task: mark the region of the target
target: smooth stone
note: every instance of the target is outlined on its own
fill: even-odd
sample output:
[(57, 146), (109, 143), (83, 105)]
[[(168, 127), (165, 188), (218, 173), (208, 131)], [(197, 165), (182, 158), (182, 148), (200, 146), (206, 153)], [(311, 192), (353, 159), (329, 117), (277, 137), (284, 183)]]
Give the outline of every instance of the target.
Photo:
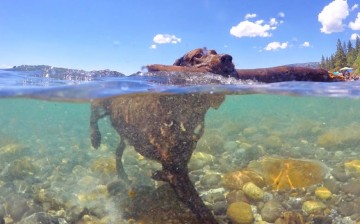
[(326, 205), (320, 201), (317, 201), (313, 200), (311, 201), (305, 201), (302, 206), (302, 210), (307, 214), (312, 214), (317, 213), (326, 208)]
[(335, 151), (334, 156), (335, 157), (336, 157), (340, 158), (344, 156), (344, 152), (342, 151)]
[(235, 141), (227, 141), (224, 145), (224, 149), (227, 151), (232, 152), (236, 150), (238, 146), (238, 143)]
[(228, 173), (227, 173), (223, 176), (222, 181), (223, 187), (232, 190), (242, 190), (244, 184), (251, 181), (250, 177), (249, 177), (241, 171), (236, 171)]
[(4, 205), (2, 204), (0, 204), (0, 217), (5, 217), (6, 215), (6, 210)]
[(230, 220), (235, 224), (250, 224), (254, 222), (254, 216), (250, 205), (244, 202), (236, 202), (231, 204), (230, 204), (228, 208), (226, 213)]
[(325, 187), (331, 191), (332, 193), (337, 194), (339, 193), (340, 187), (340, 182), (337, 181), (333, 179), (331, 179), (327, 178), (329, 179), (324, 179), (323, 183), (324, 187)]
[(275, 200), (270, 200), (264, 204), (264, 207), (262, 208), (260, 213), (263, 220), (267, 222), (273, 223), (278, 218), (279, 218), (284, 209), (280, 202), (279, 202)]
[(254, 182), (249, 182), (244, 185), (242, 190), (243, 190), (246, 196), (253, 200), (258, 201), (262, 200), (264, 196), (264, 191), (253, 183)]
[(248, 200), (245, 194), (242, 190), (235, 190), (233, 191), (232, 191), (226, 195), (226, 200), (228, 203), (229, 204), (236, 202), (242, 201), (244, 202), (248, 202)]
[(359, 175), (360, 173), (360, 160), (353, 160), (351, 161), (345, 162), (344, 164), (345, 172), (349, 174), (354, 174)]
[(242, 142), (242, 144), (241, 142), (239, 146), (241, 149), (245, 149), (245, 150), (249, 149), (253, 147), (251, 144), (244, 142)]
[(334, 177), (337, 180), (341, 182), (346, 182), (349, 178), (349, 177), (346, 173), (344, 169), (340, 167), (335, 167), (331, 172), (331, 173)]
[(350, 180), (342, 186), (342, 190), (347, 193), (353, 194), (359, 196), (360, 194), (360, 180), (352, 179)]
[(339, 213), (343, 216), (350, 216), (356, 212), (357, 208), (356, 204), (352, 202), (343, 201), (337, 206)]
[(7, 211), (14, 221), (18, 221), (22, 219), (22, 217), (26, 212), (30, 210), (30, 208), (28, 205), (28, 204), (27, 200), (19, 196), (15, 195), (8, 199), (7, 200)]
[(248, 136), (254, 135), (257, 131), (258, 131), (256, 127), (248, 127), (244, 129), (243, 130), (243, 135)]
[(66, 219), (53, 217), (52, 216), (44, 212), (40, 212), (31, 215), (21, 220), (18, 224), (40, 224), (38, 223), (45, 224), (64, 224), (68, 223), (64, 220)]
[(207, 165), (211, 164), (214, 160), (214, 156), (213, 156), (210, 154), (202, 152), (197, 152), (193, 154), (189, 162), (188, 167), (189, 171), (192, 171), (201, 169)]
[(315, 196), (320, 199), (322, 200), (326, 200), (331, 198), (332, 196), (332, 194), (330, 190), (329, 190), (325, 187), (319, 187), (315, 189)]
[(225, 197), (223, 193), (224, 192), (216, 192), (212, 193), (209, 193), (203, 196), (202, 195), (203, 200), (210, 203), (214, 203), (224, 201), (226, 201)]
[(214, 188), (218, 187), (221, 183), (221, 179), (222, 179), (221, 175), (217, 174), (206, 174), (200, 179), (200, 183), (203, 187), (208, 188)]
[(279, 136), (274, 135), (270, 135), (272, 136), (267, 137), (264, 142), (265, 145), (270, 148), (280, 148), (282, 146), (282, 142)]
[(214, 204), (212, 209), (214, 213), (214, 214), (218, 216), (221, 215), (225, 215), (226, 213), (226, 211), (227, 203), (223, 201), (219, 201), (215, 203)]

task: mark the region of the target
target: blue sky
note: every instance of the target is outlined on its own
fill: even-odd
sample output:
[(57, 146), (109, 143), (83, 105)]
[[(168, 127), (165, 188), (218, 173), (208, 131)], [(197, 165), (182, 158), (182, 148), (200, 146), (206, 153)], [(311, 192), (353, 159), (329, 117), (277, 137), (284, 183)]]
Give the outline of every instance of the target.
[(346, 41), (360, 34), (360, 0), (290, 0), (184, 0), (180, 1), (166, 0), (35, 0), (0, 0), (0, 67), (28, 64), (35, 65), (44, 64), (53, 66), (88, 70), (109, 69), (129, 74), (140, 70), (143, 65), (156, 63), (171, 64), (178, 58), (191, 49), (203, 47), (232, 55), (237, 68), (246, 68), (267, 67), (302, 62), (319, 61), (322, 55), (328, 56), (335, 51), (337, 38)]

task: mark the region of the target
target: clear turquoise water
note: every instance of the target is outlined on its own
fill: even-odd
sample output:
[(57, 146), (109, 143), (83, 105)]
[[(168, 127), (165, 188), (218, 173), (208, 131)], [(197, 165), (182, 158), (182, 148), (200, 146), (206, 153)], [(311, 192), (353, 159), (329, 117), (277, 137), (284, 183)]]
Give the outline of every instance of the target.
[[(112, 197), (98, 189), (117, 179), (113, 166), (114, 150), (118, 142), (119, 138), (107, 119), (100, 120), (100, 128), (104, 137), (100, 150), (95, 150), (90, 146), (89, 127), (90, 107), (89, 98), (78, 102), (54, 101), (50, 100), (32, 99), (25, 96), (19, 98), (3, 97), (0, 101), (0, 215), (10, 218), (18, 222), (31, 212), (15, 215), (8, 209), (15, 200), (36, 201), (41, 208), (37, 209), (61, 218), (70, 223), (70, 210), (87, 208), (94, 210), (101, 208), (97, 219), (110, 220), (97, 223), (128, 223), (121, 218), (125, 208), (117, 205)], [(256, 160), (264, 156), (279, 156), (287, 158), (313, 159), (322, 162), (331, 169), (343, 168), (345, 162), (360, 159), (360, 101), (357, 95), (351, 94), (345, 97), (321, 96), (308, 96), (306, 91), (302, 90), (303, 96), (280, 95), (272, 93), (263, 94), (229, 95), (218, 110), (210, 109), (206, 116), (206, 130), (195, 152), (201, 151), (207, 140), (211, 139), (214, 134), (221, 140), (216, 147), (205, 152), (220, 157), (235, 152), (227, 146), (229, 142), (246, 143), (261, 149), (261, 153), (255, 155), (251, 160)], [(138, 185), (145, 184), (155, 187), (160, 185), (150, 180), (151, 171), (158, 169), (160, 165), (147, 161), (129, 147), (124, 156), (124, 163), (131, 179), (141, 179)], [(226, 169), (209, 168), (213, 172), (223, 173), (243, 169), (249, 161), (243, 160), (239, 157), (228, 163)], [(332, 133), (328, 144), (321, 141), (322, 136)], [(341, 196), (347, 194), (340, 190), (332, 193), (341, 200)], [(350, 174), (349, 179), (359, 180), (357, 174)], [(336, 205), (326, 202), (329, 209), (336, 209)], [(24, 166), (14, 166), (14, 161), (20, 161)], [(354, 195), (352, 201), (359, 201), (360, 195)], [(40, 192), (46, 192), (46, 196), (39, 200)], [(281, 88), (287, 92), (292, 84)], [(355, 222), (358, 212), (353, 212), (353, 221)], [(357, 92), (357, 87), (352, 87), (353, 92)], [(299, 93), (298, 89), (294, 88), (294, 93)], [(339, 181), (341, 186), (347, 183)], [(341, 218), (347, 216), (338, 214)], [(15, 169), (14, 173), (8, 170)], [(344, 86), (339, 85), (344, 91)]]

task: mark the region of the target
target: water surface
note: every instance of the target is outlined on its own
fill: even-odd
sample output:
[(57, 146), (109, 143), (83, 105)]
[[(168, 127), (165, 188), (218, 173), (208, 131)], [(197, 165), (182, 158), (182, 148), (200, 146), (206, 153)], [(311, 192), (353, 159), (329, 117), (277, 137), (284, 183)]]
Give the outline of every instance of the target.
[[(185, 74), (163, 73), (160, 77), (142, 73), (132, 76), (124, 76), (119, 73), (107, 71), (87, 72), (76, 70), (60, 70), (49, 67), (24, 67), (20, 69), (0, 70), (0, 216), (5, 217), (6, 223), (26, 223), (37, 214), (42, 214), (56, 223), (86, 223), (86, 219), (91, 219), (96, 223), (127, 223), (131, 220), (147, 223), (184, 223), (184, 214), (190, 214), (183, 206), (171, 205), (168, 211), (161, 206), (176, 199), (161, 187), (162, 183), (151, 180), (151, 172), (161, 168), (157, 163), (147, 160), (128, 146), (124, 156), (124, 165), (130, 179), (134, 181), (133, 186), (115, 194), (109, 192), (108, 185), (117, 180), (114, 162), (114, 151), (120, 138), (111, 126), (108, 118), (100, 120), (100, 128), (103, 135), (103, 141), (98, 151), (91, 147), (89, 133), (90, 103), (95, 99), (132, 94), (147, 94), (226, 93), (226, 98), (218, 110), (210, 109), (206, 116), (206, 129), (194, 153), (198, 156), (189, 163), (190, 174), (198, 191), (224, 224), (229, 221), (225, 214), (228, 203), (225, 197), (214, 202), (205, 196), (215, 191), (227, 196), (232, 191), (223, 187), (221, 181), (208, 183), (204, 179), (211, 174), (222, 176), (228, 173), (246, 168), (251, 161), (260, 161), (265, 157), (286, 158), (312, 160), (325, 164), (329, 170), (328, 175), (316, 185), (297, 189), (273, 190), (271, 186), (263, 186), (268, 198), (261, 200), (265, 204), (270, 197), (281, 201), (285, 214), (299, 214), (311, 222), (314, 215), (324, 220), (328, 218), (335, 223), (356, 223), (360, 218), (359, 210), (360, 202), (360, 168), (346, 168), (346, 164), (360, 159), (360, 92), (360, 82), (329, 83), (293, 82), (266, 84), (222, 78), (208, 74), (204, 77)], [(320, 201), (326, 206), (311, 216), (302, 210), (302, 203), (313, 200)], [(319, 186), (326, 186), (332, 193), (332, 199), (323, 200), (316, 197), (314, 191)], [(249, 201), (257, 220), (262, 220), (260, 203)], [(136, 201), (139, 197), (150, 202), (152, 209), (147, 209)], [(175, 75), (181, 76), (181, 84), (172, 80)], [(157, 191), (162, 196), (161, 200), (154, 196)], [(188, 219), (187, 223), (195, 222), (190, 215)]]

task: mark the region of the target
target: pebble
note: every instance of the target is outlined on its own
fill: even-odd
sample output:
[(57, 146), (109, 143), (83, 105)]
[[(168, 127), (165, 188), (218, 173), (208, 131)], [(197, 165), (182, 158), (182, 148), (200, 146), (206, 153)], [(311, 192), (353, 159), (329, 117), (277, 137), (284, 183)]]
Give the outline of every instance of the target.
[(270, 200), (264, 204), (264, 207), (262, 208), (260, 213), (263, 220), (267, 222), (273, 223), (278, 218), (279, 218), (284, 209), (280, 202), (279, 202), (275, 200)]
[(37, 224), (41, 223), (46, 224), (64, 224), (68, 223), (64, 220), (66, 219), (53, 217), (52, 216), (44, 212), (38, 212), (40, 213), (35, 213), (21, 220), (18, 224)]
[(342, 190), (347, 193), (353, 194), (359, 196), (360, 194), (360, 180), (356, 179), (352, 179), (350, 180), (342, 186)]
[(264, 191), (253, 183), (252, 182), (248, 182), (243, 186), (243, 190), (246, 196), (253, 200), (258, 201), (262, 200), (264, 196)]
[(205, 174), (200, 180), (200, 184), (204, 187), (208, 189), (210, 188), (214, 188), (218, 187), (221, 183), (221, 179), (222, 179), (221, 175), (217, 174)]
[(226, 214), (226, 210), (227, 204), (225, 201), (219, 201), (215, 203), (214, 202), (213, 208), (212, 208), (215, 215), (222, 215)]
[(244, 202), (236, 202), (231, 204), (230, 204), (228, 208), (226, 213), (230, 220), (235, 224), (250, 224), (254, 222), (254, 216), (250, 205)]
[(16, 195), (13, 196), (7, 200), (7, 211), (8, 213), (14, 221), (18, 221), (21, 220), (23, 215), (30, 209), (28, 205), (28, 202), (23, 197)]
[(209, 193), (205, 195), (202, 197), (204, 201), (206, 201), (210, 203), (214, 203), (222, 201), (226, 201), (225, 198), (224, 194), (221, 192), (212, 192), (214, 193)]
[(250, 136), (256, 133), (258, 130), (256, 127), (246, 127), (248, 128), (244, 128), (243, 131), (243, 135), (246, 136)]
[(317, 213), (326, 208), (326, 206), (323, 202), (319, 201), (311, 200), (313, 201), (305, 201), (302, 206), (302, 210), (307, 214), (312, 214)]
[(224, 149), (229, 152), (232, 152), (236, 150), (238, 146), (238, 143), (235, 141), (227, 141), (224, 145)]
[(320, 199), (322, 200), (326, 200), (331, 198), (332, 196), (332, 194), (330, 190), (329, 190), (325, 187), (318, 187), (315, 191), (315, 196)]
[(193, 154), (190, 161), (188, 165), (189, 171), (197, 170), (201, 169), (207, 165), (211, 164), (214, 160), (214, 156), (213, 156), (210, 154), (202, 152), (197, 152)]
[(346, 182), (349, 178), (350, 177), (346, 174), (344, 169), (340, 167), (335, 167), (331, 172), (331, 173), (335, 179), (341, 182)]
[(235, 190), (233, 191), (232, 191), (226, 195), (226, 200), (228, 203), (229, 204), (236, 202), (242, 201), (244, 202), (248, 202), (248, 200), (245, 194), (242, 190)]
[(323, 182), (324, 187), (326, 187), (330, 191), (335, 194), (337, 194), (339, 192), (340, 188), (340, 182), (336, 181), (337, 180), (326, 178)]
[(360, 174), (360, 160), (353, 160), (351, 161), (345, 162), (344, 164), (345, 172), (348, 173)]
[(0, 217), (5, 217), (6, 215), (6, 210), (4, 205), (2, 204), (0, 204)]
[(244, 184), (251, 181), (251, 179), (245, 174), (241, 171), (235, 171), (233, 172), (227, 173), (223, 176), (222, 181), (223, 187), (232, 190), (240, 190), (243, 188)]
[(357, 208), (356, 204), (353, 202), (342, 201), (337, 207), (338, 207), (339, 214), (343, 215), (344, 216), (351, 216), (354, 212), (355, 214), (355, 212)]

